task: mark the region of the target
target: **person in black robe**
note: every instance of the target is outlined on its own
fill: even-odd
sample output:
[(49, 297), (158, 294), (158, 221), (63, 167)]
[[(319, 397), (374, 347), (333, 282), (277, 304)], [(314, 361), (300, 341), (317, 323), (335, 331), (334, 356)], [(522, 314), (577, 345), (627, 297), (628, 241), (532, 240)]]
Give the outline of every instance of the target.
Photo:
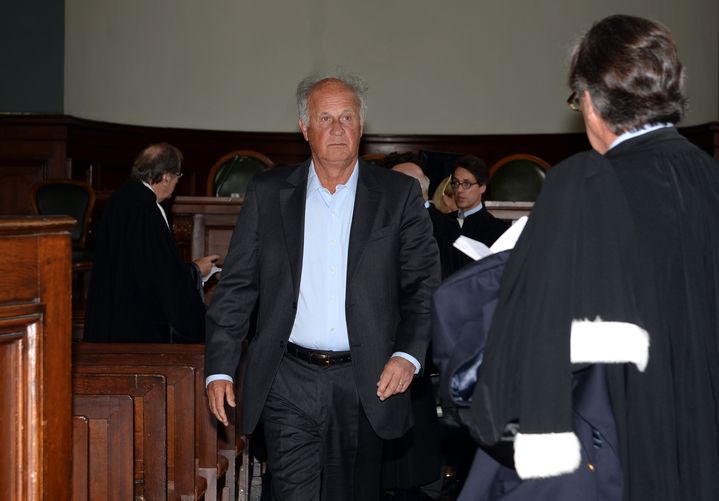
[(448, 215), (451, 222), (451, 230), (449, 257), (449, 274), (474, 261), (469, 256), (451, 246), (452, 242), (462, 235), (478, 241), (489, 247), (509, 228), (510, 223), (493, 216), (483, 204), (483, 196), (486, 190), (489, 179), (489, 172), (485, 163), (474, 155), (465, 155), (458, 160), (452, 174), (452, 185), (454, 197), (458, 210)]
[(177, 342), (204, 342), (204, 323), (205, 307), (201, 293), (201, 277), (207, 275), (218, 255), (205, 256), (189, 264), (182, 260), (172, 236), (165, 212), (160, 203), (171, 196), (181, 175), (182, 154), (170, 144), (162, 143), (149, 146), (140, 153), (133, 165), (131, 179), (113, 193), (103, 212), (96, 245), (89, 289), (83, 340), (93, 342), (135, 342), (154, 343)]
[(571, 424), (573, 375), (593, 364), (603, 364), (617, 431), (625, 501), (719, 500), (719, 279), (719, 163), (688, 142), (674, 127), (685, 111), (684, 74), (671, 33), (659, 23), (631, 16), (611, 16), (595, 24), (573, 49), (570, 70), (570, 106), (582, 114), (593, 151), (575, 155), (552, 169), (506, 268), (484, 358), (472, 398), (471, 418), (475, 435), (485, 446), (498, 443), (517, 422), (519, 431), (514, 438), (514, 464), (519, 477), (526, 479), (552, 477), (588, 467)]

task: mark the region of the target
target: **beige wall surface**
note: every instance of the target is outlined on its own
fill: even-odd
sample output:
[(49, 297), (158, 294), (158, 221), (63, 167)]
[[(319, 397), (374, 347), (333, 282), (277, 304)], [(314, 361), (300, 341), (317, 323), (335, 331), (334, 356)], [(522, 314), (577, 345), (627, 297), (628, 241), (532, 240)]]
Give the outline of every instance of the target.
[(65, 113), (79, 117), (128, 124), (211, 129), (282, 132), (297, 130), (294, 90), (298, 80), (311, 73), (343, 70), (361, 75), (369, 85), (369, 112), (365, 132), (396, 134), (470, 134), (568, 132), (581, 130), (581, 121), (565, 106), (567, 54), (573, 40), (603, 16), (618, 13), (638, 15), (662, 21), (674, 32), (688, 76), (687, 91), (691, 106), (683, 125), (693, 125), (719, 120), (719, 2), (715, 0), (562, 0), (548, 1), (526, 0), (369, 0), (348, 2), (344, 0), (209, 0), (66, 0), (65, 67)]

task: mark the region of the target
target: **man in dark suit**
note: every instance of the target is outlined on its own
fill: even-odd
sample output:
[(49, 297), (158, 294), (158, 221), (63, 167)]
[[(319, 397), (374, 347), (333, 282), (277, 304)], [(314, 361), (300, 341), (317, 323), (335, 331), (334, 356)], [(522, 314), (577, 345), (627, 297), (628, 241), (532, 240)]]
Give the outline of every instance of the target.
[[(482, 199), (487, 187), (489, 178), (487, 165), (480, 159), (471, 155), (467, 155), (460, 158), (457, 162), (452, 175), (452, 184), (454, 196), (458, 211), (450, 214), (455, 221), (455, 238), (463, 235), (491, 246), (504, 231), (509, 227), (509, 223), (493, 216), (484, 205)], [(453, 248), (450, 252), (450, 269), (451, 273), (473, 261), (460, 251)]]
[(210, 409), (219, 420), (228, 424), (223, 404), (236, 405), (230, 378), (236, 371), (253, 309), (257, 306), (257, 328), (247, 348), (247, 375), (243, 383), (243, 429), (250, 433), (262, 418), (267, 446), (273, 499), (285, 501), (316, 499), (366, 500), (379, 498), (382, 439), (399, 438), (413, 425), (408, 388), (423, 363), (430, 334), (430, 299), (439, 277), (437, 250), (418, 184), (408, 177), (357, 160), (364, 119), (364, 85), (355, 78), (305, 79), (298, 87), (299, 126), (312, 151), (311, 159), (297, 166), (274, 169), (255, 177), (250, 185), (231, 242), (222, 277), (208, 313), (206, 363)]
[(202, 342), (204, 338), (204, 320), (205, 306), (200, 293), (201, 277), (209, 273), (218, 255), (205, 256), (190, 264), (182, 261), (172, 236), (165, 212), (160, 203), (171, 196), (181, 175), (182, 154), (176, 147), (165, 143), (148, 146), (138, 156), (133, 165), (131, 179), (113, 193), (103, 213), (96, 246), (85, 321), (84, 340), (99, 342), (140, 342), (153, 343), (176, 342)]

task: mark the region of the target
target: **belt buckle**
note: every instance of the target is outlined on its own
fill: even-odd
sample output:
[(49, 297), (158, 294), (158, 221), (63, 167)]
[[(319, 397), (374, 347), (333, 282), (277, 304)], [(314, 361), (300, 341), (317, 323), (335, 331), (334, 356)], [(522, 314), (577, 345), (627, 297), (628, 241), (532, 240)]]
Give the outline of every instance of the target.
[(325, 357), (323, 361), (323, 366), (326, 368), (330, 367), (332, 364), (331, 356), (327, 355)]

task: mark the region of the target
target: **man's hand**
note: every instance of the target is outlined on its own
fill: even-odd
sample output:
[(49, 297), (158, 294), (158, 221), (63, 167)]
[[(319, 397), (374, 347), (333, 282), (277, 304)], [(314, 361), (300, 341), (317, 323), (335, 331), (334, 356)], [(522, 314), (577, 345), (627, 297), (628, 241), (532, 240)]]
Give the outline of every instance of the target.
[(404, 393), (410, 386), (414, 377), (415, 367), (412, 362), (398, 356), (393, 356), (385, 365), (377, 384), (377, 395), (382, 402), (391, 396), (400, 393)]
[(233, 384), (231, 381), (223, 380), (216, 380), (211, 382), (210, 382), (207, 388), (207, 392), (210, 410), (215, 417), (226, 426), (229, 424), (225, 410), (224, 404), (226, 396), (228, 404), (232, 407), (236, 406)]
[(219, 255), (215, 254), (205, 256), (197, 259), (193, 261), (198, 267), (200, 271), (200, 276), (204, 277), (209, 274), (212, 269), (213, 264), (219, 259)]

